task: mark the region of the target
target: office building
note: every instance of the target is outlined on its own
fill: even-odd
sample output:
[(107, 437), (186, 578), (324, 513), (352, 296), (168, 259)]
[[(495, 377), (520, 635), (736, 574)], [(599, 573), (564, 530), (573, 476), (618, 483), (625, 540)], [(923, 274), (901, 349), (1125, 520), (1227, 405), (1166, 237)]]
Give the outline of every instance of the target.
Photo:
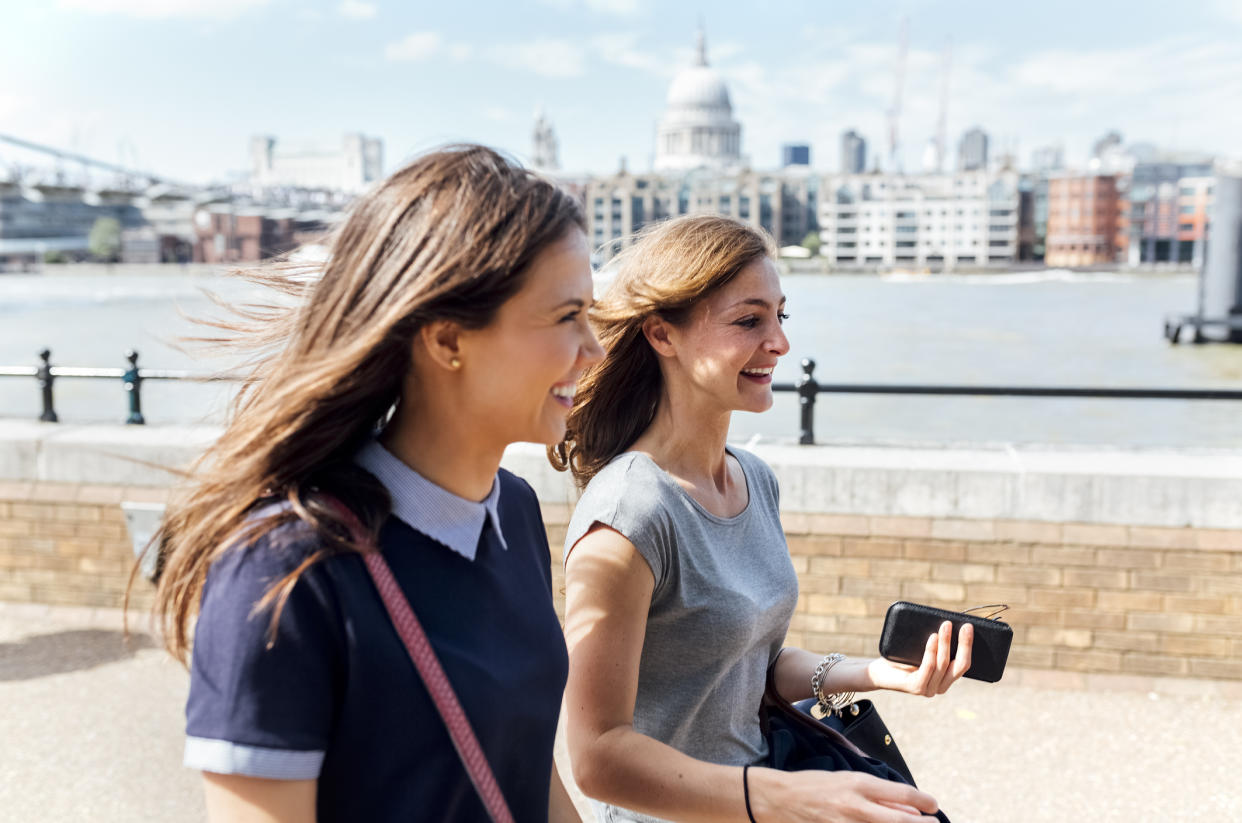
[(811, 157), (810, 146), (806, 144), (784, 144), (782, 147), (782, 152), (781, 167), (786, 168), (793, 166), (811, 166)]
[(1005, 265), (1017, 260), (1020, 194), (1016, 172), (990, 174), (981, 170), (948, 175), (825, 175), (820, 182), (818, 219), (822, 254), (841, 267), (915, 267), (935, 270), (972, 266)]
[(989, 139), (986, 133), (979, 127), (974, 127), (963, 134), (958, 147), (958, 171), (969, 171), (984, 170), (988, 169), (989, 149)]
[(788, 173), (767, 173), (740, 171), (731, 173), (633, 174), (623, 171), (608, 177), (594, 178), (587, 183), (585, 195), (589, 239), (600, 263), (614, 256), (633, 234), (649, 223), (681, 215), (710, 213), (730, 216), (769, 232), (780, 245), (798, 244), (814, 228), (819, 180), (817, 175), (795, 171)]
[(841, 174), (863, 174), (866, 170), (866, 164), (867, 142), (859, 133), (851, 129), (842, 133), (841, 137), (839, 170)]
[(355, 133), (344, 135), (339, 149), (285, 145), (272, 136), (256, 136), (251, 139), (251, 186), (257, 190), (280, 188), (320, 189), (358, 194), (383, 177), (383, 141)]
[(1050, 266), (1088, 266), (1115, 262), (1118, 254), (1117, 240), (1119, 225), (1123, 212), (1117, 177), (1112, 175), (1088, 175), (1060, 174), (1049, 178), (1045, 263)]

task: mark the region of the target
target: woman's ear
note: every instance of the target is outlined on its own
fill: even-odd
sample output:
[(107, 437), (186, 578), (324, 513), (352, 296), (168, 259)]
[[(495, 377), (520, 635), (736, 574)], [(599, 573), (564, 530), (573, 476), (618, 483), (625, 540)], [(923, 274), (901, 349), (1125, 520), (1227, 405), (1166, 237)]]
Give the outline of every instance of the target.
[(462, 367), (461, 341), (462, 329), (459, 324), (446, 320), (435, 320), (424, 325), (418, 331), (419, 339), (422, 344), (428, 358), (432, 363), (449, 371), (456, 371)]
[(642, 326), (642, 332), (649, 343), (659, 356), (672, 357), (676, 352), (676, 347), (671, 339), (672, 327), (667, 321), (653, 314), (645, 319)]

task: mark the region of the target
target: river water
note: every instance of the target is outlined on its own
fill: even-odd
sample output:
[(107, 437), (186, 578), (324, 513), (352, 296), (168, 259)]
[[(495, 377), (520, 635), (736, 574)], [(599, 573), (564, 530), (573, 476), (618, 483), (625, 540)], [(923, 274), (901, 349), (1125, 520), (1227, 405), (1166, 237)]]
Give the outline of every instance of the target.
[[(1162, 316), (1194, 308), (1197, 283), (1193, 275), (1079, 274), (1052, 270), (1017, 274), (911, 277), (790, 275), (783, 282), (791, 317), (786, 326), (793, 349), (776, 370), (777, 382), (794, 381), (802, 357), (814, 358), (820, 382), (998, 384), (1058, 386), (1242, 389), (1242, 345), (1170, 346), (1162, 337)], [(820, 395), (815, 430), (820, 441), (930, 443), (1022, 443), (1205, 447), (1237, 446), (1242, 438), (1242, 402)], [(228, 364), (199, 359), (176, 348), (176, 338), (196, 331), (187, 317), (217, 312), (201, 291), (206, 288), (231, 301), (261, 301), (265, 295), (249, 284), (216, 275), (182, 272), (174, 267), (152, 267), (145, 272), (0, 276), (0, 365), (37, 365), (37, 351), (48, 346), (57, 365), (123, 367), (126, 348), (139, 350), (143, 366), (205, 372)], [(150, 424), (223, 420), (229, 394), (226, 386), (148, 381), (143, 388), (143, 411)], [(128, 406), (119, 383), (65, 378), (55, 384), (56, 408), (64, 422), (123, 420)], [(778, 393), (774, 409), (762, 415), (738, 414), (733, 427), (733, 438), (793, 439), (798, 431), (797, 398)], [(38, 418), (39, 387), (33, 379), (0, 378), (0, 417)]]

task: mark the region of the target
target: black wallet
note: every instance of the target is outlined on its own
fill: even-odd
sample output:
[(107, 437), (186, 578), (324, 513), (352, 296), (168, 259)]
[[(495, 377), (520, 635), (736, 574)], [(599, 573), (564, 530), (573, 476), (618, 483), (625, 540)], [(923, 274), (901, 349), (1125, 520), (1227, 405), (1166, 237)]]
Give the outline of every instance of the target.
[[(942, 622), (949, 621), (953, 624), (951, 656), (956, 656), (959, 629), (968, 622), (974, 627), (971, 667), (964, 673), (965, 677), (988, 682), (999, 681), (1003, 673), (1012, 641), (1012, 630), (1009, 625), (995, 618), (945, 610), (900, 600), (888, 608), (878, 648), (882, 657), (893, 661), (916, 666), (921, 664), (929, 636), (938, 632)], [(1005, 607), (996, 606), (991, 608), (1003, 611)]]

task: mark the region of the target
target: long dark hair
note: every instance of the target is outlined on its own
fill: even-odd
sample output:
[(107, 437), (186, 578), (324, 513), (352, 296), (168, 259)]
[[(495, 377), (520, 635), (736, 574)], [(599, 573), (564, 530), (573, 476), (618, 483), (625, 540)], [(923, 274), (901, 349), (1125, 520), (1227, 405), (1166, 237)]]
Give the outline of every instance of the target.
[[(330, 254), (317, 277), (292, 277), (287, 267), (271, 267), (247, 275), (294, 298), (291, 305), (246, 309), (236, 322), (214, 323), (231, 335), (215, 341), (250, 354), (244, 382), (223, 435), (194, 463), (186, 482), (173, 493), (157, 541), (162, 562), (154, 607), (170, 653), (185, 662), (188, 634), (211, 562), (231, 545), (244, 544), (294, 518), (320, 531), (324, 546), (271, 588), (257, 608), (273, 604), (272, 628), (301, 573), (330, 553), (358, 549), (316, 492), (327, 492), (344, 501), (375, 531), (391, 505), (382, 487), (352, 464), (352, 455), (395, 408), (410, 367), (415, 332), (430, 320), (449, 319), (471, 329), (487, 326), (500, 306), (521, 288), (527, 268), (540, 250), (586, 224), (580, 206), (570, 194), (484, 146), (451, 146), (423, 155), (359, 199), (329, 244)], [(262, 517), (250, 516), (258, 506), (271, 501), (288, 501)]]

